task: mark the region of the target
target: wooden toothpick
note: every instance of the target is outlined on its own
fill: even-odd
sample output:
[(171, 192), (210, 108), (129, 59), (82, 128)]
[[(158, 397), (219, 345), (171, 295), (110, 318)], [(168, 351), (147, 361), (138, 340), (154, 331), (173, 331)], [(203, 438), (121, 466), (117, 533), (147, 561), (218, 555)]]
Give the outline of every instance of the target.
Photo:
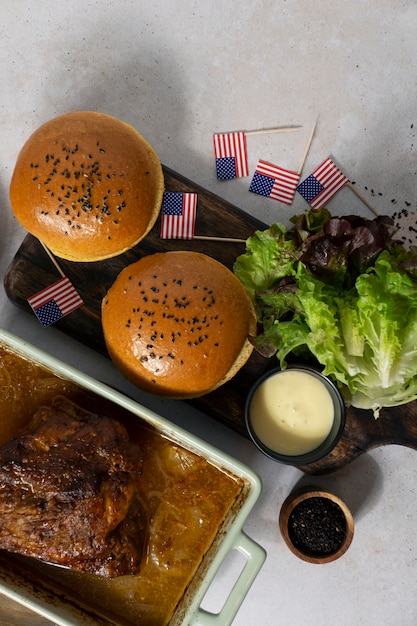
[(244, 131), (246, 135), (257, 135), (275, 133), (281, 133), (297, 131), (303, 126), (295, 126), (282, 127), (278, 127), (267, 129), (263, 129), (247, 131)]
[(41, 240), (38, 240), (42, 246), (52, 262), (57, 270), (61, 276), (61, 277), (65, 277), (65, 274), (59, 265), (54, 256), (46, 246)]
[(379, 216), (378, 212), (363, 196), (355, 187), (352, 183), (348, 182), (347, 185), (363, 203), (373, 212), (375, 216)]
[(230, 238), (226, 237), (206, 236), (194, 236), (193, 239), (200, 240), (207, 240), (218, 241), (236, 243), (244, 243), (247, 241), (244, 239)]
[(318, 117), (317, 117), (312, 130), (310, 134), (306, 148), (301, 161), (300, 166), (298, 170), (298, 174), (301, 174), (303, 168), (313, 139), (317, 125)]

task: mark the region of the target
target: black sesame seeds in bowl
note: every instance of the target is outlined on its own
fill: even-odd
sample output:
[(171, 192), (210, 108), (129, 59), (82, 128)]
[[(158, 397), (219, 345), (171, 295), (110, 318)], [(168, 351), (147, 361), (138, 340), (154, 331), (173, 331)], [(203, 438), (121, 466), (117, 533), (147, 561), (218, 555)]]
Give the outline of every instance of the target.
[(312, 487), (297, 490), (289, 495), (282, 505), (279, 518), (279, 526), (285, 542), (293, 554), (306, 562), (320, 564), (329, 563), (341, 557), (347, 550), (352, 542), (354, 530), (354, 523), (352, 515), (345, 502), (331, 492)]

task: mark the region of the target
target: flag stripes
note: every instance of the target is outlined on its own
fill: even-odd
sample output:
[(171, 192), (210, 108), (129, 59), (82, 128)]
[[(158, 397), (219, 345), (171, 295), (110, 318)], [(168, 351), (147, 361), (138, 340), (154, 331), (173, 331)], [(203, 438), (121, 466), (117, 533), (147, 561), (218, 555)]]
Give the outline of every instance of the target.
[(220, 179), (243, 177), (248, 176), (249, 172), (246, 139), (246, 133), (243, 131), (228, 133), (218, 133), (213, 135), (214, 149), (214, 153), (216, 161), (217, 177)]
[(48, 287), (40, 291), (28, 298), (28, 302), (43, 326), (47, 326), (67, 315), (84, 304), (83, 300), (75, 289), (68, 277), (64, 277), (58, 280)]
[(249, 191), (260, 194), (283, 203), (288, 204), (292, 203), (297, 186), (300, 177), (299, 173), (281, 167), (259, 159)]
[(330, 199), (344, 186), (350, 181), (330, 158), (326, 158), (312, 173), (312, 174), (308, 177), (298, 186), (297, 191), (305, 198), (312, 208), (319, 209), (323, 208)]
[(193, 239), (195, 226), (197, 203), (197, 193), (165, 192), (163, 199), (160, 237), (164, 239)]
[(72, 284), (68, 277), (63, 277), (48, 287), (40, 291), (36, 294), (27, 299), (32, 309), (36, 309), (52, 299), (57, 303), (63, 315), (64, 316), (80, 306), (84, 303)]

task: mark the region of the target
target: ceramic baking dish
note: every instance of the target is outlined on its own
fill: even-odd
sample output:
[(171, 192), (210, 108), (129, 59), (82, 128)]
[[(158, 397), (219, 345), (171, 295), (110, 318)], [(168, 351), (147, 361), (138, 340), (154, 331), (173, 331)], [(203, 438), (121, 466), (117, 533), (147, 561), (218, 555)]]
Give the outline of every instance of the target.
[[(223, 524), (170, 621), (169, 626), (189, 625), (226, 626), (231, 624), (263, 563), (266, 555), (264, 549), (245, 534), (242, 527), (249, 513), (254, 506), (261, 492), (261, 481), (255, 473), (241, 463), (118, 392), (51, 356), (32, 345), (6, 331), (0, 329), (0, 346), (36, 364), (47, 368), (54, 374), (75, 384), (82, 389), (116, 405), (138, 417), (184, 448), (198, 455), (242, 481), (244, 489)], [(28, 609), (44, 617), (59, 626), (89, 626), (100, 624), (118, 624), (119, 622), (97, 612), (96, 607), (77, 606), (73, 598), (66, 597), (65, 590), (45, 591), (45, 587), (38, 588), (35, 582), (26, 578), (24, 574), (9, 571), (8, 566), (0, 561), (0, 593)], [(220, 612), (215, 614), (206, 611), (201, 606), (205, 595), (227, 555), (233, 550), (237, 550), (244, 558), (244, 565)]]

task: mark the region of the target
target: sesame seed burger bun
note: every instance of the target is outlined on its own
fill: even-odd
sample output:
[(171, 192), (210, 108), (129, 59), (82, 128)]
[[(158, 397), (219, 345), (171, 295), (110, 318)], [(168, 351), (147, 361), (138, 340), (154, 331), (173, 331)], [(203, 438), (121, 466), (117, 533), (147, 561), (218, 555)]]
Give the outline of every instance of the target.
[(164, 178), (161, 164), (154, 150), (133, 127), (111, 116), (99, 112), (82, 111), (64, 114), (45, 123), (30, 136), (19, 153), (11, 180), (10, 199), (13, 212), (23, 227), (40, 240), (58, 257), (73, 261), (97, 261), (121, 254), (138, 243), (151, 229), (159, 215), (164, 189)]
[(212, 391), (232, 378), (246, 362), (252, 352), (252, 346), (248, 338), (256, 333), (256, 315), (248, 294), (238, 278), (225, 266), (207, 255), (188, 251), (173, 251), (146, 256), (122, 270), (102, 301), (102, 324), (107, 350), (114, 363), (127, 379), (144, 391), (171, 398), (181, 399), (197, 397)]

